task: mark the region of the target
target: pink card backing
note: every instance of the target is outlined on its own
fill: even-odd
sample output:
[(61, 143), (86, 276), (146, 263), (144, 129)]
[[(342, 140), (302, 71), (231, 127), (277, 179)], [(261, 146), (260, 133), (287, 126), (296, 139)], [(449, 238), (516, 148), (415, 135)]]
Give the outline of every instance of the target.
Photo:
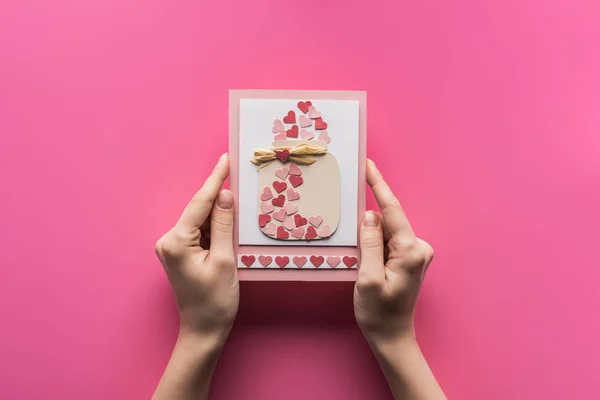
[(230, 187), (236, 197), (236, 213), (234, 229), (234, 248), (240, 267), (238, 271), (240, 280), (251, 281), (355, 281), (357, 276), (357, 269), (348, 269), (342, 263), (336, 268), (303, 269), (271, 268), (246, 268), (241, 262), (241, 257), (245, 255), (253, 255), (257, 260), (260, 255), (269, 256), (287, 256), (291, 259), (295, 256), (321, 256), (325, 258), (330, 257), (356, 257), (360, 262), (360, 249), (356, 246), (312, 246), (308, 247), (248, 245), (240, 246), (238, 238), (239, 216), (238, 212), (239, 174), (239, 117), (240, 99), (276, 99), (353, 100), (359, 102), (359, 134), (358, 175), (359, 179), (358, 190), (358, 202), (357, 213), (359, 224), (365, 211), (366, 134), (366, 92), (356, 91), (320, 91), (288, 90), (231, 90), (229, 98), (229, 125)]

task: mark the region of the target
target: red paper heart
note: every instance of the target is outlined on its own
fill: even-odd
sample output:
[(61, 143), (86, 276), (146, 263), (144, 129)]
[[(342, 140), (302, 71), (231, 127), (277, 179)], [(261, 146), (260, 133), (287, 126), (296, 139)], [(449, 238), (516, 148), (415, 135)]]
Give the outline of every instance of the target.
[(250, 267), (255, 261), (255, 256), (253, 255), (243, 255), (241, 258), (242, 263), (248, 267)]
[(310, 259), (311, 263), (317, 268), (321, 265), (322, 265), (324, 261), (324, 257), (322, 256), (311, 256)]
[(298, 108), (305, 114), (307, 113), (310, 106), (312, 105), (311, 101), (304, 101), (306, 102), (301, 101), (297, 103)]
[(303, 183), (303, 178), (300, 176), (294, 175), (290, 175), (289, 178), (290, 183), (291, 183), (294, 188), (297, 187)]
[(355, 257), (344, 256), (342, 260), (345, 265), (349, 268), (350, 268), (357, 263), (357, 258)]
[(296, 116), (294, 111), (292, 110), (290, 110), (287, 115), (283, 118), (283, 122), (287, 124), (292, 124), (296, 122)]
[(286, 133), (288, 138), (298, 138), (299, 130), (298, 126), (297, 125), (293, 125), (290, 130), (289, 128)]
[(297, 257), (293, 257), (293, 260), (294, 264), (300, 268), (302, 268), (305, 264), (307, 260), (308, 259), (304, 256), (295, 256)]
[(284, 182), (277, 181), (273, 181), (272, 185), (277, 192), (277, 193), (281, 193), (282, 192), (287, 188), (287, 184)]
[(282, 226), (278, 226), (277, 231), (276, 237), (279, 239), (288, 239), (289, 237), (289, 232), (285, 230), (286, 229)]
[(318, 130), (322, 130), (327, 129), (327, 124), (322, 118), (319, 118), (315, 119), (315, 129)]
[(278, 207), (283, 207), (283, 203), (285, 203), (285, 196), (281, 194), (279, 196), (275, 197), (274, 196), (272, 201), (271, 199), (271, 204)]
[(280, 268), (284, 268), (289, 262), (289, 257), (285, 256), (278, 256), (274, 258), (276, 263)]
[(305, 238), (308, 242), (318, 236), (317, 235), (316, 229), (312, 226), (308, 226), (307, 229), (305, 236)]
[(264, 256), (262, 255), (258, 257), (258, 259), (260, 263), (263, 267), (266, 267), (271, 264), (272, 260), (272, 257), (270, 256)]
[(281, 151), (276, 151), (275, 156), (282, 162), (288, 161), (287, 160), (290, 154), (289, 150), (279, 150)]
[(304, 218), (299, 214), (295, 214), (294, 216), (294, 220), (296, 227), (298, 227), (306, 225), (308, 221), (306, 220), (308, 219)]
[(260, 214), (259, 217), (259, 225), (261, 228), (265, 226), (267, 223), (271, 221), (271, 216), (268, 214)]

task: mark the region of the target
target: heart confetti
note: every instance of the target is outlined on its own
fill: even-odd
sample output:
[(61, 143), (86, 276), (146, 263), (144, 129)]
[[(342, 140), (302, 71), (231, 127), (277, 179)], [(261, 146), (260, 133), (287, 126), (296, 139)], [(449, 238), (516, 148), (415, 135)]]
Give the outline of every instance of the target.
[(310, 106), (312, 106), (312, 105), (311, 101), (304, 101), (306, 102), (301, 101), (297, 103), (298, 108), (305, 114), (309, 111)]
[(323, 225), (317, 232), (319, 237), (323, 238), (332, 236), (331, 235), (331, 233), (329, 225)]
[(290, 130), (289, 128), (286, 133), (288, 138), (298, 138), (299, 130), (298, 126), (297, 125), (293, 125)]
[(272, 257), (270, 256), (264, 256), (262, 255), (258, 257), (259, 263), (264, 267), (266, 267), (271, 264), (272, 260)]
[(281, 132), (274, 136), (273, 140), (276, 141), (280, 141), (287, 140), (287, 135), (285, 130), (282, 130)]
[(283, 222), (286, 216), (286, 212), (284, 208), (281, 208), (279, 211), (275, 212), (272, 214), (274, 219), (279, 221)]
[(300, 132), (300, 134), (301, 138), (305, 140), (309, 140), (313, 139), (315, 135), (313, 131), (305, 130), (307, 129), (302, 129)]
[(272, 132), (274, 133), (278, 133), (285, 129), (284, 125), (283, 124), (280, 119), (275, 119), (273, 125)]
[(327, 124), (322, 118), (319, 118), (315, 119), (315, 129), (318, 130), (322, 130), (327, 129)]
[(324, 257), (322, 256), (311, 256), (310, 259), (311, 263), (317, 268), (321, 265), (322, 265), (324, 261)]
[(289, 201), (294, 201), (300, 199), (300, 195), (299, 192), (294, 191), (293, 188), (289, 188), (286, 193), (287, 193), (287, 197)]
[(295, 188), (299, 186), (303, 183), (303, 178), (299, 176), (294, 175), (290, 175), (289, 180), (293, 187)]
[(301, 128), (305, 128), (311, 126), (312, 124), (312, 120), (308, 118), (304, 115), (300, 115), (299, 120), (299, 124)]
[(298, 211), (298, 207), (288, 202), (287, 204), (286, 202), (284, 207), (286, 211), (287, 215), (291, 215), (296, 213)]
[(340, 257), (336, 257), (330, 256), (326, 258), (327, 262), (332, 268), (336, 268), (339, 264), (341, 260), (340, 261)]
[(266, 226), (267, 223), (271, 221), (271, 216), (268, 214), (259, 214), (259, 225), (261, 228)]
[(293, 217), (287, 214), (282, 224), (286, 230), (287, 229), (289, 231), (293, 230), (294, 226)]
[(277, 233), (276, 237), (279, 239), (288, 239), (290, 235), (289, 234), (284, 228), (283, 226), (278, 226), (277, 229)]
[(350, 268), (353, 266), (357, 263), (357, 258), (355, 257), (344, 256), (342, 260), (343, 260), (343, 263), (348, 267), (346, 268)]
[(276, 263), (280, 268), (284, 268), (289, 262), (289, 257), (285, 256), (278, 256), (274, 258)]
[[(271, 189), (268, 187), (264, 187), (263, 190), (263, 192), (260, 197), (260, 200), (265, 201), (266, 201), (272, 198), (273, 196)], [(286, 178), (281, 178), (284, 179)], [(287, 177), (287, 174), (286, 175)]]
[(331, 142), (331, 140), (326, 130), (323, 130), (320, 134), (318, 140), (320, 142), (325, 143), (327, 144)]
[(271, 202), (273, 206), (283, 207), (285, 201), (285, 197), (284, 195), (280, 195), (276, 198), (273, 198)]
[[(283, 180), (285, 180), (288, 174), (290, 169), (286, 167), (285, 167), (275, 171), (275, 175), (279, 178)], [(267, 189), (266, 187), (265, 189)]]
[(280, 151), (276, 151), (276, 157), (282, 162), (288, 161), (287, 160), (290, 154), (289, 150), (282, 150)]
[(279, 193), (283, 192), (287, 187), (287, 186), (286, 182), (274, 181), (273, 181), (272, 185), (278, 194)]
[(307, 228), (307, 231), (305, 237), (306, 240), (309, 241), (317, 237), (317, 233), (314, 227), (309, 225)]
[(309, 218), (309, 223), (317, 228), (320, 226), (323, 221), (323, 217), (318, 215), (317, 216), (313, 216)]
[(308, 219), (304, 218), (299, 214), (295, 214), (294, 216), (294, 220), (296, 227), (298, 227), (306, 225), (308, 221), (306, 220)]
[(292, 230), (291, 233), (292, 236), (298, 239), (302, 239), (302, 238), (304, 235), (305, 230), (303, 227), (299, 227)]
[(241, 258), (242, 263), (248, 267), (248, 268), (252, 266), (254, 263), (256, 259), (255, 256), (251, 255), (242, 255)]
[(308, 259), (304, 256), (296, 256), (294, 257), (293, 258), (293, 263), (300, 268), (301, 268), (306, 264), (307, 260)]
[(270, 223), (263, 228), (261, 228), (262, 232), (270, 236), (275, 236), (276, 234), (276, 226), (274, 223)]
[(289, 174), (292, 175), (302, 175), (302, 171), (298, 166), (296, 163), (291, 163), (289, 169)]
[(287, 115), (283, 118), (283, 122), (287, 124), (292, 124), (296, 123), (296, 116), (294, 111), (292, 110), (290, 110)]
[(274, 205), (270, 203), (265, 202), (261, 202), (260, 208), (262, 213), (265, 214), (266, 214), (270, 213), (274, 211)]
[(316, 107), (312, 106), (310, 106), (308, 112), (308, 117), (312, 119), (322, 118), (321, 117), (321, 112), (317, 111)]

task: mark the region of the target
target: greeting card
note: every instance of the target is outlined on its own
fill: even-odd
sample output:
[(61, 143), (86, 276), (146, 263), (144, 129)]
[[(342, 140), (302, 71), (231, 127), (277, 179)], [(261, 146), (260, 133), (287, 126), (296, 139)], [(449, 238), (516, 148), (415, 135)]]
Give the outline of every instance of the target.
[(366, 135), (366, 96), (364, 92), (328, 91), (231, 91), (230, 96), (230, 129), (231, 187), (236, 197), (236, 218), (234, 238), (241, 280), (350, 280), (355, 278), (359, 260), (358, 239), (358, 224), (364, 212)]

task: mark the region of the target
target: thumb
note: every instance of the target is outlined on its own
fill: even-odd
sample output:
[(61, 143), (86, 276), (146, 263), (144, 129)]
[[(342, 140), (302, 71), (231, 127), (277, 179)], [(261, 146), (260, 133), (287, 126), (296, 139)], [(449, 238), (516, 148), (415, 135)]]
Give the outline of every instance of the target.
[(218, 252), (220, 255), (233, 256), (233, 234), (234, 212), (234, 196), (230, 190), (223, 190), (219, 193), (211, 214), (211, 223), (210, 227), (211, 243), (210, 253)]
[(385, 282), (384, 259), (384, 248), (382, 224), (379, 216), (373, 211), (367, 211), (361, 223), (360, 232), (361, 263), (358, 273), (358, 283), (362, 285), (381, 285)]

